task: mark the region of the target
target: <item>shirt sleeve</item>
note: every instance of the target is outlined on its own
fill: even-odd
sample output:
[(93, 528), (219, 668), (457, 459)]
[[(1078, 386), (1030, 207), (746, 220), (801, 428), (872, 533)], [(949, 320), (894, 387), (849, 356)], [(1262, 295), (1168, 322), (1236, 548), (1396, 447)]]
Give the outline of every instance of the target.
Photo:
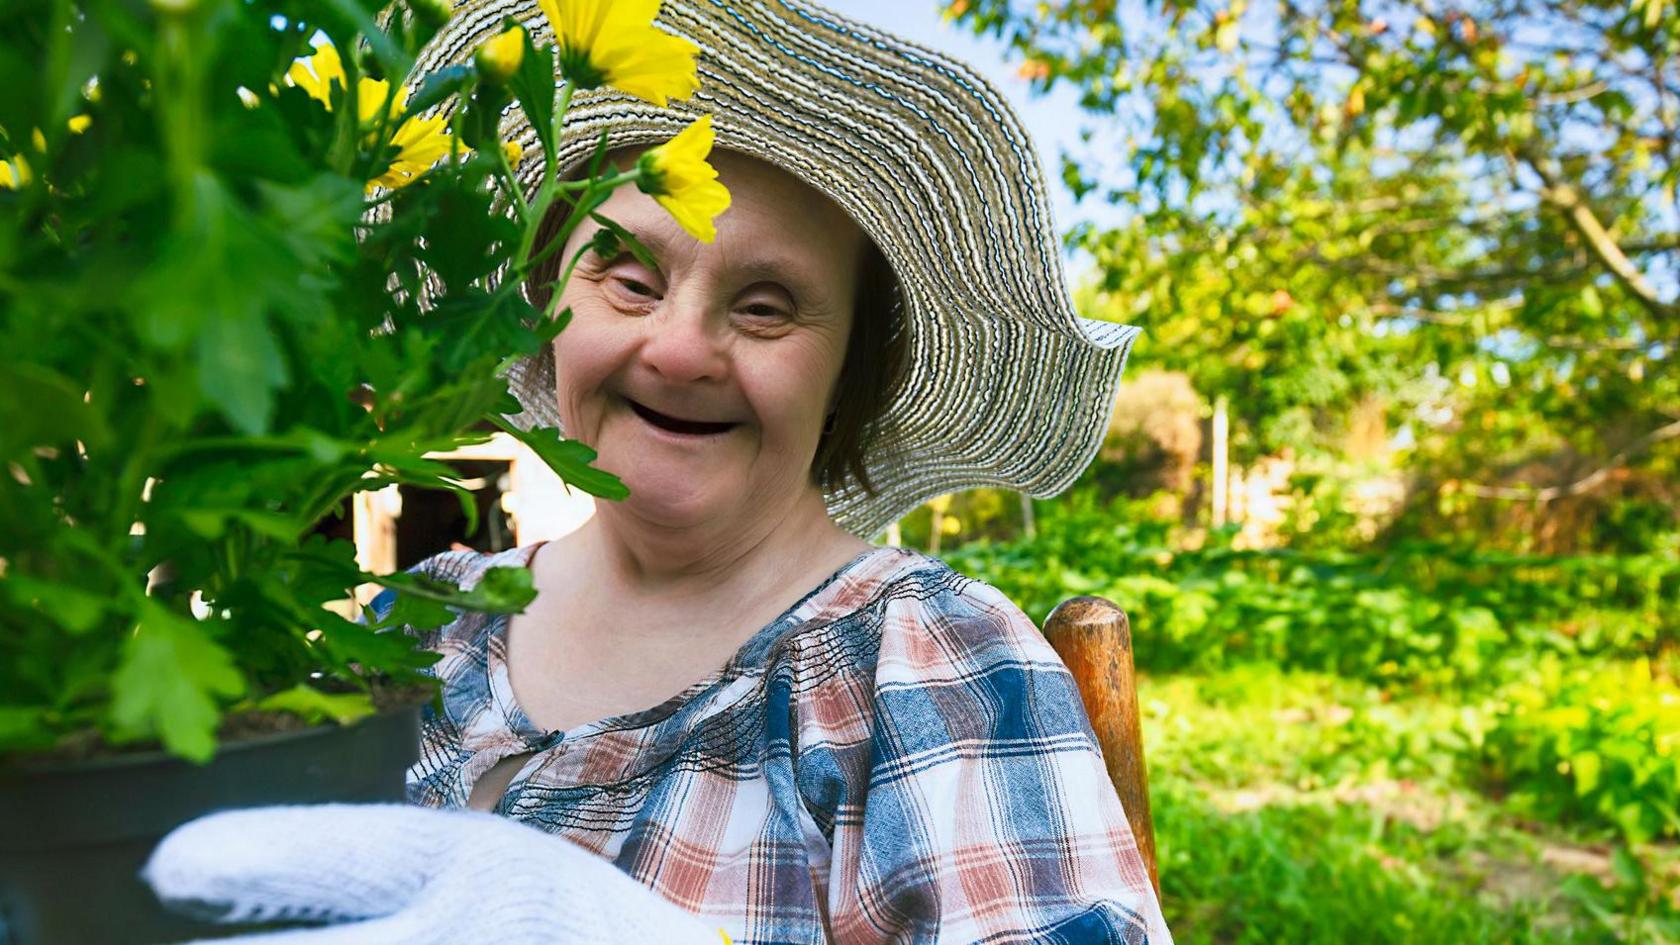
[(888, 602), (875, 672), (872, 705), (858, 734), (867, 740), (843, 793), (858, 801), (834, 808), (828, 899), (830, 934), (837, 945), (889, 942), (932, 943), (1113, 943), (1170, 945), (1171, 939), (1120, 802), (1108, 776), (1072, 677), (1034, 624), (998, 590), (979, 582), (958, 580), (934, 593), (918, 593)]

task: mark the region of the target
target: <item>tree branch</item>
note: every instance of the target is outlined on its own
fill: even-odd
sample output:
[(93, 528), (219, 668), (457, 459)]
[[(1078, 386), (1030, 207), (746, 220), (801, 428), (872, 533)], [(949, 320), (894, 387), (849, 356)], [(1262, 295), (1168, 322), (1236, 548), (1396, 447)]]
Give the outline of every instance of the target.
[(1546, 502), (1587, 492), (1599, 486), (1628, 460), (1659, 442), (1680, 436), (1680, 419), (1639, 437), (1611, 458), (1604, 466), (1585, 477), (1568, 484), (1537, 489), (1526, 487), (1490, 486), (1472, 483), (1461, 483), (1460, 488), (1468, 494), (1479, 497), (1509, 500), (1532, 500)]
[(1522, 159), (1542, 181), (1540, 196), (1562, 212), (1593, 253), (1610, 271), (1654, 316), (1672, 318), (1680, 315), (1680, 306), (1662, 301), (1655, 289), (1631, 261), (1600, 221), (1577, 189), (1562, 178), (1562, 169), (1553, 161), (1524, 152)]

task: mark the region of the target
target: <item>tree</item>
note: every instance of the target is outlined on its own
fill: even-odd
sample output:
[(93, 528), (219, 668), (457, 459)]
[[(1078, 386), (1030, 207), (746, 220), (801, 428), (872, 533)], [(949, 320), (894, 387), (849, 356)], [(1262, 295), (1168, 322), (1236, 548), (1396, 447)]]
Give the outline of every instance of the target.
[(1511, 501), (1601, 503), (1616, 491), (1658, 504), (1672, 529), (1680, 422), (1680, 305), (1675, 298), (1680, 262), (1680, 23), (1674, 0), (1512, 0), (1281, 0), (1251, 7), (1246, 0), (1151, 0), (1119, 10), (1111, 0), (1024, 4), (1001, 0), (953, 0), (948, 16), (1005, 40), (1039, 90), (1071, 84), (1090, 118), (1081, 153), (1062, 154), (1062, 180), (1079, 197), (1118, 204), (1124, 221), (1112, 227), (1081, 226), (1068, 235), (1100, 264), (1090, 307), (1146, 326), (1153, 360), (1189, 372), (1206, 395), (1230, 394), (1242, 453), (1331, 448), (1353, 405), (1376, 396), (1413, 435), (1412, 462), (1434, 513), (1498, 521)]

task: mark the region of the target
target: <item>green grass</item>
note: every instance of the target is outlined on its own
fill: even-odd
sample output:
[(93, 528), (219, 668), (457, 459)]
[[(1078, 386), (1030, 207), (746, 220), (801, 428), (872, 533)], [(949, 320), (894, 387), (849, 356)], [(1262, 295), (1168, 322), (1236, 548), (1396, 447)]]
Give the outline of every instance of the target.
[(1484, 709), (1437, 695), (1393, 699), (1374, 686), (1327, 675), (1250, 665), (1206, 674), (1149, 677), (1143, 684), (1145, 731), (1167, 917), (1180, 943), (1650, 943), (1680, 942), (1680, 854), (1673, 844), (1646, 844), (1622, 855), (1602, 832), (1535, 821), (1479, 789), (1473, 767), (1465, 763)]

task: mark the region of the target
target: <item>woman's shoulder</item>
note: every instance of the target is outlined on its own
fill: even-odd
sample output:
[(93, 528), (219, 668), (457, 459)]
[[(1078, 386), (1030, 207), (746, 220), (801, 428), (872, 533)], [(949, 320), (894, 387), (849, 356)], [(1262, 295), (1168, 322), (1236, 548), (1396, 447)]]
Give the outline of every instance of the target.
[(912, 549), (889, 547), (878, 549), (852, 573), (830, 604), (844, 615), (839, 619), (867, 624), (875, 637), (881, 659), (909, 659), (914, 661), (973, 662), (1026, 657), (1055, 659), (1036, 624), (1000, 589), (983, 580), (961, 572), (935, 556)]

